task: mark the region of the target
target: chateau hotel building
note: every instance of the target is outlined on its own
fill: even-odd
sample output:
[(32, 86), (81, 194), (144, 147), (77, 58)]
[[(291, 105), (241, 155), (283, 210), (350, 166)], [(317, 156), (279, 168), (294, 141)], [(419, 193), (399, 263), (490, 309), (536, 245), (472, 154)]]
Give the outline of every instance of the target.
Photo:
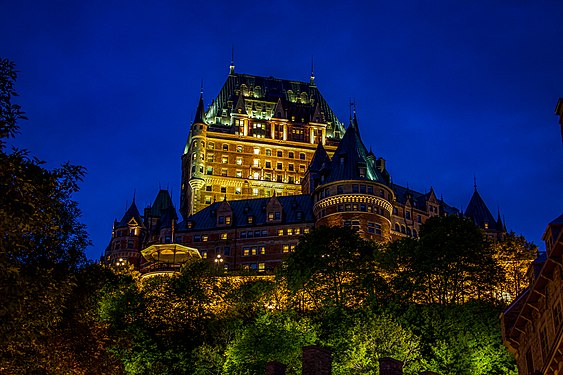
[[(201, 95), (182, 158), (182, 179), (180, 205), (181, 221), (166, 189), (160, 191), (152, 206), (145, 208), (142, 217), (134, 201), (121, 220), (114, 222), (112, 237), (104, 258), (107, 263), (128, 262), (142, 268), (147, 264), (140, 254), (144, 248), (156, 243), (175, 243), (198, 249), (201, 256), (228, 270), (252, 270), (263, 271), (275, 268), (296, 245), (300, 236), (316, 226), (351, 226), (363, 237), (379, 242), (386, 242), (404, 236), (417, 237), (420, 225), (433, 216), (461, 213), (437, 197), (432, 188), (425, 194), (392, 183), (385, 161), (366, 148), (361, 138), (355, 111), (347, 128), (338, 119), (317, 88), (313, 73), (308, 83), (236, 73), (232, 64), (227, 79), (218, 95), (206, 110)], [(505, 232), (503, 221), (494, 219), (476, 189), (465, 213), (494, 238)]]

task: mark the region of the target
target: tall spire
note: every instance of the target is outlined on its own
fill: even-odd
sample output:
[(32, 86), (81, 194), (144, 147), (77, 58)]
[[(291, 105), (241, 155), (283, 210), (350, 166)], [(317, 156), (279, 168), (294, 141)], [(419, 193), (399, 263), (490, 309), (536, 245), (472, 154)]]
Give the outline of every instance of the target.
[(474, 191), (477, 192), (477, 188), (476, 177), (474, 174)]
[(193, 122), (194, 124), (199, 123), (205, 123), (204, 120), (205, 115), (203, 97), (203, 80), (201, 84), (199, 103), (197, 108), (195, 117)]
[(315, 82), (314, 67), (314, 60), (312, 56), (311, 61), (311, 69), (310, 82), (310, 86), (315, 86)]
[(234, 61), (234, 46), (232, 46), (231, 50), (231, 63), (229, 69), (229, 73), (230, 75), (234, 75), (234, 68), (235, 70)]

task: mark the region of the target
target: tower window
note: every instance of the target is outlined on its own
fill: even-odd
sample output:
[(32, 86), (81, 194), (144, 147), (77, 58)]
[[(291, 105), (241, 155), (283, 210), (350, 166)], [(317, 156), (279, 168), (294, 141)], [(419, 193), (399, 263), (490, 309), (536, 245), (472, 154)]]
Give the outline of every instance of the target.
[(227, 144), (223, 144), (222, 148), (224, 151), (228, 151), (229, 149), (229, 145)]

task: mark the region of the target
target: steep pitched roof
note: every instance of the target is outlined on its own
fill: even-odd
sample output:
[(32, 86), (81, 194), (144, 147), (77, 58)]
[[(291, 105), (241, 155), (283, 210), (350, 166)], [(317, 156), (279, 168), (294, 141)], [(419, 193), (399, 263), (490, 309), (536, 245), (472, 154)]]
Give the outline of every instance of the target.
[(198, 123), (205, 123), (204, 119), (205, 117), (205, 112), (203, 98), (203, 92), (200, 92), (200, 96), (196, 113), (193, 123), (195, 124)]
[[(160, 217), (165, 214), (168, 210), (173, 209), (175, 213), (174, 205), (173, 205), (171, 197), (168, 190), (163, 190), (161, 189), (158, 194), (149, 210), (148, 209), (148, 214), (153, 217)], [(144, 212), (147, 213), (147, 211)]]
[(135, 202), (134, 198), (130, 206), (122, 218), (119, 223), (117, 223), (116, 227), (127, 227), (132, 218), (133, 219), (134, 219), (137, 224), (141, 226), (143, 225), (143, 222), (141, 216), (135, 203)]
[(464, 215), (472, 220), (477, 225), (485, 229), (485, 223), (487, 223), (489, 229), (495, 229), (502, 230), (502, 228), (497, 228), (497, 222), (486, 205), (484, 201), (481, 197), (476, 188), (475, 188), (474, 192), (470, 201), (467, 207)]
[[(236, 227), (247, 227), (266, 224), (267, 220), (266, 208), (271, 198), (257, 198), (251, 199), (229, 201), (233, 216), (232, 219), (232, 225)], [(305, 195), (285, 196), (276, 197), (279, 201), (283, 208), (282, 223), (300, 223), (305, 222), (310, 223), (314, 222), (312, 206), (312, 200), (310, 195), (304, 194)], [(217, 211), (222, 202), (216, 202), (189, 217), (178, 226), (179, 230), (187, 230), (187, 222), (191, 222), (191, 230), (199, 230), (216, 228), (217, 224)], [(253, 217), (253, 224), (248, 224), (247, 219), (248, 215)]]
[[(375, 181), (386, 184), (386, 180), (373, 163), (373, 158), (368, 157), (369, 152), (367, 150), (361, 139), (359, 129), (357, 122), (356, 114), (354, 112), (354, 116), (340, 143), (331, 160), (331, 169), (326, 182), (345, 180), (368, 180)], [(365, 167), (365, 176), (360, 176), (360, 166)]]
[[(344, 126), (338, 119), (316, 86), (309, 83), (287, 80), (271, 77), (265, 77), (232, 72), (228, 77), (217, 97), (208, 109), (206, 118), (213, 119), (223, 116), (223, 109), (229, 114), (239, 102), (240, 96), (244, 95), (241, 88), (245, 87), (248, 91), (246, 105), (252, 106), (252, 102), (260, 101), (270, 103), (268, 117), (278, 117), (278, 112), (282, 118), (291, 119), (293, 115), (297, 121), (303, 121), (327, 122), (327, 137), (334, 137), (336, 132), (344, 133)], [(281, 105), (284, 111), (273, 111)], [(307, 100), (301, 103), (301, 95), (305, 96)], [(323, 118), (316, 119), (319, 113), (323, 114)]]
[(308, 168), (311, 171), (320, 171), (325, 163), (330, 163), (330, 159), (325, 149), (322, 144), (323, 143), (319, 143), (311, 161)]

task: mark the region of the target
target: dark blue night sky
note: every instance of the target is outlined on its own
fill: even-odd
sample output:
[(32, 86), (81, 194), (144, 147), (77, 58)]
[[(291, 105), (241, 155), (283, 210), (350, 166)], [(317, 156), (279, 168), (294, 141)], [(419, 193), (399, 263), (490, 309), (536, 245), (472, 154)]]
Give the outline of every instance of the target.
[(21, 104), (29, 117), (14, 144), (47, 161), (50, 168), (67, 160), (85, 166), (89, 172), (77, 197), (94, 244), (88, 251), (89, 258), (98, 258), (109, 241), (113, 219), (121, 217), (135, 190), (140, 209), (153, 201), (160, 186), (170, 188), (177, 205), (179, 200), (180, 158), (196, 108), (202, 79), (206, 104), (210, 103), (226, 79), (234, 44), (236, 72), (307, 81), (313, 56), (317, 86), (342, 121), (348, 122), (350, 98), (355, 98), (364, 143), (385, 160), (395, 182), (423, 192), (433, 186), (437, 194), (456, 207), (465, 208), (473, 191), (473, 177), (477, 178), (478, 189), (495, 216), (499, 207), (509, 228), (542, 246), (540, 238), (548, 222), (563, 213), (563, 147), (554, 110), (558, 97), (563, 97), (563, 1), (504, 0), (319, 2), (287, 1), (188, 1), (168, 2), (52, 1), (23, 1), (3, 2), (0, 29), (0, 55), (14, 60), (20, 71), (17, 87)]

